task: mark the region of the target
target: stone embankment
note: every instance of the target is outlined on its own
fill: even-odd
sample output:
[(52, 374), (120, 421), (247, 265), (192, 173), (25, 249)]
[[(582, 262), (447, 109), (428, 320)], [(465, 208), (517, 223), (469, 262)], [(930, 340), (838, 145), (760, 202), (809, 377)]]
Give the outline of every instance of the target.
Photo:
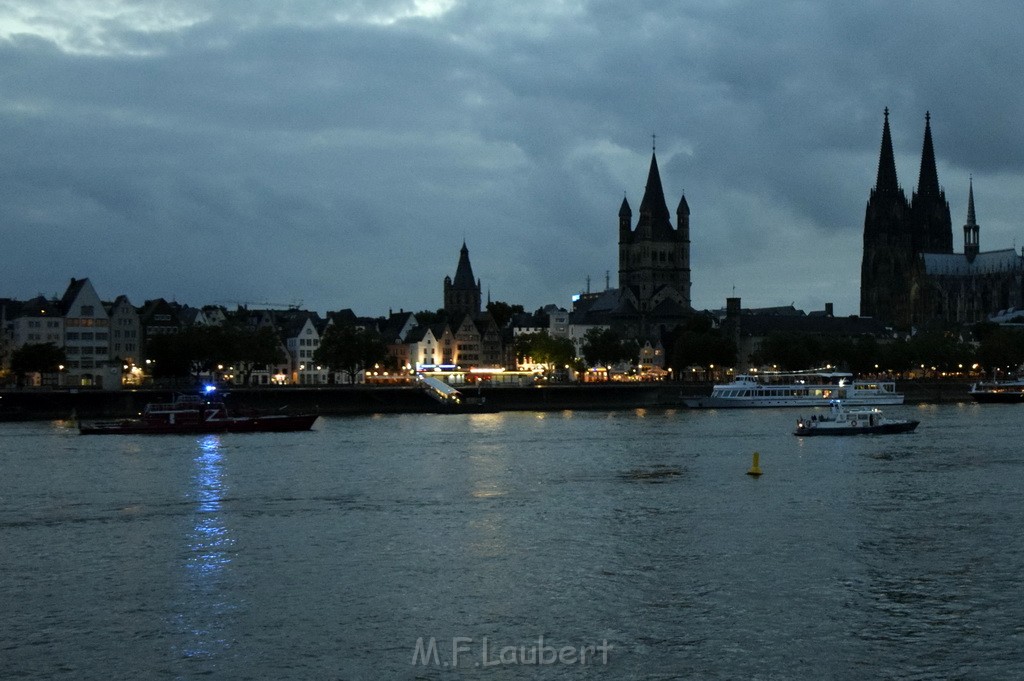
[[(633, 384), (579, 384), (526, 387), (462, 388), (465, 395), (485, 398), (487, 406), (498, 410), (511, 411), (608, 410), (646, 408), (684, 408), (683, 397), (710, 394), (711, 385), (661, 382)], [(326, 386), (322, 387), (289, 386), (270, 388), (230, 388), (226, 400), (231, 408), (242, 409), (307, 411), (316, 410), (325, 415), (359, 415), (389, 413), (429, 413), (437, 410), (437, 404), (417, 387)], [(25, 389), (0, 391), (0, 420), (64, 419), (73, 417), (86, 418), (112, 418), (138, 415), (147, 403), (169, 401), (175, 391), (156, 389), (109, 391), (82, 389), (45, 390)], [(943, 381), (920, 381), (897, 384), (910, 404), (969, 401), (967, 383)]]

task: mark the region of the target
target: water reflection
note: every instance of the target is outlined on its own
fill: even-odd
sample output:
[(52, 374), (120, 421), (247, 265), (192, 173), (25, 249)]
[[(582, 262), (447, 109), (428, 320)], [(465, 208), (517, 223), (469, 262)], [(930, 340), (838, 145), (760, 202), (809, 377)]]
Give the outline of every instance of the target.
[(217, 573), (225, 568), (231, 559), (227, 551), (233, 543), (220, 515), (224, 490), (221, 445), (219, 436), (211, 435), (199, 440), (199, 452), (195, 460), (191, 494), (196, 501), (195, 524), (190, 540), (191, 553), (187, 569), (199, 575), (199, 579), (215, 579)]
[(231, 591), (230, 585), (226, 583), (232, 558), (232, 548), (234, 543), (222, 516), (222, 508), (227, 488), (224, 481), (223, 445), (219, 436), (209, 435), (197, 440), (198, 450), (193, 462), (188, 497), (194, 504), (190, 530), (187, 536), (187, 556), (185, 562), (186, 584), (187, 590), (181, 615), (187, 640), (182, 651), (185, 657), (209, 657), (230, 646), (224, 636), (225, 616), (234, 609), (234, 605), (227, 596)]

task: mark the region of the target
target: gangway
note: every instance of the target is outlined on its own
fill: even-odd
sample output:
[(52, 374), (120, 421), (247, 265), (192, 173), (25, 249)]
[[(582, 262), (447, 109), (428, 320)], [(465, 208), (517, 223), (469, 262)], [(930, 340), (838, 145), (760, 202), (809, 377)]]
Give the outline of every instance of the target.
[(457, 405), (461, 403), (462, 399), (462, 394), (456, 389), (443, 381), (433, 377), (425, 376), (420, 378), (423, 386), (428, 395), (440, 403), (448, 405)]

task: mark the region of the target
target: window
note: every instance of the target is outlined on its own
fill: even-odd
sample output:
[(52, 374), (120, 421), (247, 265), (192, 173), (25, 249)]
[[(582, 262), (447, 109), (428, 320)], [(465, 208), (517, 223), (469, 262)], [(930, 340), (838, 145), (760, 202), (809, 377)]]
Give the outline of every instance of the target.
[(83, 305), (81, 308), (81, 316), (86, 317), (92, 317), (94, 314), (94, 306), (90, 305)]

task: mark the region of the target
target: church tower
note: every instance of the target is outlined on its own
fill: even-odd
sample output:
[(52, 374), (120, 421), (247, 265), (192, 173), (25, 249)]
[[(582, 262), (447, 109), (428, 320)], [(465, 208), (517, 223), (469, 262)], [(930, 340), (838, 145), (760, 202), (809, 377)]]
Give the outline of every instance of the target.
[(971, 178), (969, 188), (969, 195), (967, 215), (967, 223), (963, 226), (964, 236), (964, 253), (969, 263), (972, 262), (979, 253), (980, 249), (980, 245), (979, 236), (980, 228), (976, 221), (975, 206), (973, 192), (973, 178)]
[(952, 224), (949, 206), (938, 179), (930, 125), (930, 113), (926, 113), (926, 123), (918, 185), (911, 199), (912, 245), (915, 253), (953, 253)]
[(914, 251), (909, 228), (910, 207), (898, 182), (889, 122), (889, 109), (884, 110), (884, 121), (880, 154), (875, 187), (871, 190), (866, 209), (863, 239), (860, 314), (866, 317), (873, 317), (902, 326), (910, 325), (910, 312), (908, 296), (911, 282)]
[(641, 315), (671, 308), (675, 312), (690, 311), (690, 273), (689, 206), (683, 196), (676, 211), (677, 226), (673, 227), (660, 176), (656, 155), (653, 151), (644, 195), (639, 207), (636, 228), (632, 228), (632, 210), (624, 198), (619, 210), (619, 289), (636, 299)]
[(446, 276), (444, 280), (444, 312), (452, 319), (468, 314), (477, 317), (481, 311), (481, 285), (479, 280), (475, 280), (470, 262), (468, 249), (464, 241), (462, 246), (454, 280), (450, 277)]

